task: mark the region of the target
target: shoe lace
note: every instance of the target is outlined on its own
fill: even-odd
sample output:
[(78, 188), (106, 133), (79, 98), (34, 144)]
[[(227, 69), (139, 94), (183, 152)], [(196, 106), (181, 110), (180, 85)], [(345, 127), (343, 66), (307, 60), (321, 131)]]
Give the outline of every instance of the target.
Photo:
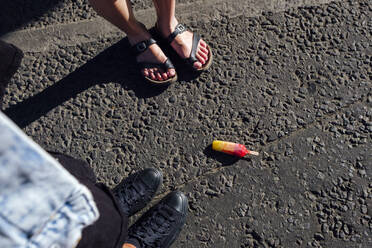
[(139, 237), (143, 244), (147, 246), (154, 247), (160, 247), (161, 245), (162, 238), (169, 235), (172, 228), (172, 223), (176, 220), (173, 216), (172, 211), (168, 209), (164, 206), (155, 211), (144, 221), (140, 223), (137, 227), (135, 231), (135, 236)]
[(131, 180), (127, 182), (125, 186), (122, 186), (117, 189), (114, 193), (118, 200), (124, 209), (124, 211), (128, 211), (131, 207), (138, 203), (139, 199), (143, 199), (146, 195), (146, 186), (142, 183), (138, 183), (134, 184), (132, 179)]
[(126, 205), (131, 206), (137, 203), (139, 199), (144, 199), (142, 198), (146, 196), (146, 188), (144, 184), (140, 183), (135, 184), (131, 183), (131, 185), (130, 183), (125, 191), (126, 192), (122, 192), (123, 200), (128, 204)]

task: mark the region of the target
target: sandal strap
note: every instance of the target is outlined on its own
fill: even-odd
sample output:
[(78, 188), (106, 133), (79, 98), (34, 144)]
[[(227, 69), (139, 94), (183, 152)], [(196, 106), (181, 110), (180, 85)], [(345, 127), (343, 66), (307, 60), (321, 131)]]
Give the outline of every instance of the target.
[(185, 59), (192, 67), (194, 63), (199, 61), (196, 57), (197, 50), (199, 42), (201, 38), (199, 34), (195, 33), (194, 32), (193, 36), (192, 51), (191, 49), (190, 57)]
[(131, 47), (131, 50), (134, 56), (137, 56), (147, 50), (149, 46), (150, 46), (157, 43), (153, 38), (150, 38), (150, 39), (139, 42)]
[(142, 69), (148, 68), (152, 68), (156, 67), (164, 70), (165, 72), (169, 69), (176, 69), (171, 61), (172, 60), (167, 59), (164, 63), (158, 63), (142, 62), (138, 63), (139, 67)]
[[(192, 66), (196, 62), (198, 62), (198, 60), (196, 57), (197, 49), (199, 42), (201, 38), (199, 34), (195, 33), (194, 32), (193, 37), (192, 49), (191, 52), (190, 57), (184, 60)], [(175, 31), (170, 34), (167, 38), (167, 42), (170, 44), (175, 38), (177, 35), (182, 33), (186, 31), (187, 29), (183, 24), (179, 23), (175, 28)]]
[(175, 28), (175, 31), (173, 32), (167, 37), (167, 41), (169, 44), (174, 40), (177, 35), (182, 33), (186, 31), (187, 29), (183, 24), (179, 23)]

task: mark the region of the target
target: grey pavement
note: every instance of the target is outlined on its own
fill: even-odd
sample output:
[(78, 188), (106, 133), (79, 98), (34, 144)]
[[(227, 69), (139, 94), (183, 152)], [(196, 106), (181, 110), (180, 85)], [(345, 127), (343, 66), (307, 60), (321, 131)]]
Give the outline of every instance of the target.
[[(368, 0), (344, 1), (238, 1), (234, 3), (216, 0), (212, 1), (181, 1), (178, 10), (182, 20), (196, 32), (200, 32), (213, 48), (215, 61), (209, 72), (197, 75), (183, 68), (182, 63), (174, 58), (180, 80), (167, 88), (155, 88), (143, 83), (127, 51), (128, 43), (124, 35), (90, 11), (85, 18), (77, 8), (86, 8), (83, 1), (63, 1), (34, 20), (23, 18), (1, 33), (2, 37), (23, 47), (26, 52), (24, 63), (8, 87), (4, 105), (5, 111), (29, 135), (47, 150), (57, 150), (89, 161), (101, 181), (113, 186), (133, 171), (148, 167), (156, 167), (164, 172), (164, 184), (157, 199), (176, 188), (182, 190), (189, 198), (189, 215), (186, 225), (174, 247), (372, 247), (372, 14), (372, 2)], [(210, 145), (215, 138), (244, 144), (249, 148), (260, 152), (260, 157), (249, 157), (239, 160), (226, 155), (211, 151)], [(135, 1), (136, 12), (150, 28), (154, 18), (148, 1)], [(74, 9), (69, 13), (63, 12), (63, 8)]]

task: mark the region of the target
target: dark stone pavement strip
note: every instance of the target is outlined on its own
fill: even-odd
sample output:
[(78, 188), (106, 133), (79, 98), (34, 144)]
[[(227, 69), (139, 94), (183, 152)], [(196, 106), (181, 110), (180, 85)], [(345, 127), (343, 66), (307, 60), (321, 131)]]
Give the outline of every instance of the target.
[[(277, 14), (268, 13), (256, 18), (242, 17), (198, 24), (197, 30), (210, 42), (215, 54), (215, 62), (210, 72), (197, 77), (184, 70), (179, 70), (181, 81), (167, 89), (154, 89), (142, 84), (130, 57), (126, 55), (127, 42), (119, 38), (103, 39), (73, 47), (65, 47), (45, 53), (28, 53), (21, 69), (9, 86), (6, 98), (6, 111), (30, 136), (47, 149), (58, 150), (86, 159), (92, 166), (102, 181), (114, 186), (131, 171), (150, 166), (162, 169), (165, 175), (162, 193), (180, 186), (190, 197), (190, 215), (186, 229), (175, 247), (227, 247), (249, 247), (250, 242), (259, 247), (292, 247), (296, 241), (303, 247), (315, 240), (324, 247), (367, 247), (371, 240), (364, 232), (371, 230), (370, 208), (371, 204), (371, 136), (372, 94), (371, 1), (361, 0), (291, 10)], [(260, 150), (262, 157), (239, 161), (211, 152), (208, 146), (214, 138), (235, 141)], [(345, 193), (354, 195), (349, 200), (344, 198)]]
[[(60, 46), (74, 46), (89, 42), (94, 42), (101, 39), (118, 37), (123, 35), (119, 29), (112, 25), (101, 17), (97, 17), (91, 9), (87, 7), (89, 3), (83, 3), (78, 1), (69, 4), (76, 5), (73, 9), (82, 12), (87, 11), (91, 13), (92, 18), (85, 18), (80, 19), (80, 15), (63, 5), (60, 9), (52, 9), (48, 11), (48, 4), (43, 5), (46, 13), (44, 14), (50, 22), (43, 24), (43, 19), (36, 18), (35, 22), (30, 22), (25, 26), (19, 30), (10, 33), (13, 21), (15, 26), (18, 21), (17, 18), (9, 18), (12, 14), (19, 13), (24, 13), (16, 16), (21, 17), (27, 20), (29, 12), (33, 13), (34, 8), (28, 8), (26, 12), (19, 9), (25, 7), (17, 1), (1, 7), (7, 11), (0, 12), (5, 14), (0, 15), (0, 39), (8, 42), (17, 46), (25, 52), (46, 52), (49, 50), (56, 49)], [(220, 21), (223, 18), (230, 18), (243, 15), (247, 17), (258, 16), (265, 11), (272, 11), (277, 12), (285, 10), (291, 7), (314, 5), (330, 2), (332, 0), (308, 0), (298, 1), (282, 0), (278, 1), (266, 0), (240, 0), (227, 2), (224, 0), (200, 0), (196, 1), (177, 1), (176, 13), (179, 21), (197, 27), (200, 22)], [(135, 10), (135, 15), (138, 20), (149, 27), (155, 23), (156, 19), (154, 8), (142, 8)], [(65, 15), (68, 17), (61, 20), (55, 18), (60, 15)], [(60, 1), (59, 6), (63, 3), (68, 5), (66, 1)], [(34, 1), (33, 5), (37, 6), (39, 3)], [(41, 7), (38, 11), (43, 12)], [(134, 6), (139, 6), (137, 2)]]
[[(91, 20), (96, 18), (97, 14), (90, 5), (88, 0), (14, 0), (10, 1), (2, 1), (0, 12), (0, 37), (9, 32), (19, 29), (26, 29), (43, 28), (56, 25)], [(233, 1), (225, 1), (226, 3), (223, 7), (226, 14), (233, 13), (238, 13), (245, 9), (256, 16), (264, 10), (274, 10), (281, 11), (293, 7), (308, 5), (313, 5), (330, 2), (332, 0), (278, 0), (274, 1), (270, 0), (237, 0)], [(177, 6), (184, 5), (189, 5), (191, 10), (195, 5), (208, 5), (212, 2), (217, 7), (224, 0), (177, 0)], [(152, 0), (132, 0), (134, 10), (136, 11), (149, 9), (153, 8)], [(204, 15), (204, 13), (199, 14)]]
[(0, 35), (17, 29), (38, 28), (59, 23), (62, 23), (78, 21), (84, 19), (89, 19), (93, 18), (97, 15), (88, 4), (88, 0), (34, 0), (30, 1), (26, 0), (13, 0), (11, 1), (2, 1), (2, 5), (0, 19)]
[[(44, 28), (50, 26), (61, 24), (72, 23), (82, 21), (92, 20), (98, 16), (97, 14), (90, 5), (88, 0), (31, 0), (33, 1), (25, 0), (14, 0), (10, 1), (1, 1), (0, 18), (0, 36), (6, 33), (19, 29), (25, 29)], [(132, 0), (133, 5), (133, 9), (137, 11), (146, 9), (153, 8), (152, 0)], [(192, 3), (196, 0), (177, 0), (178, 4)]]

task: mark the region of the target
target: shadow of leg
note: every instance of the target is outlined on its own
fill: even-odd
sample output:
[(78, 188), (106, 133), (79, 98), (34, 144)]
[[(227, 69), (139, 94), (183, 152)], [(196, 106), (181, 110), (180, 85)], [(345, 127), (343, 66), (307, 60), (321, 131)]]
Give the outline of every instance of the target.
[(68, 100), (75, 97), (80, 93), (95, 85), (111, 82), (117, 83), (126, 89), (130, 89), (134, 91), (137, 97), (142, 98), (152, 97), (161, 94), (167, 87), (158, 87), (145, 83), (139, 72), (133, 57), (129, 55), (129, 41), (125, 38), (108, 48), (79, 68), (58, 82), (39, 93), (15, 105), (9, 107), (5, 112), (17, 125), (23, 128), (46, 114), (51, 110)]

